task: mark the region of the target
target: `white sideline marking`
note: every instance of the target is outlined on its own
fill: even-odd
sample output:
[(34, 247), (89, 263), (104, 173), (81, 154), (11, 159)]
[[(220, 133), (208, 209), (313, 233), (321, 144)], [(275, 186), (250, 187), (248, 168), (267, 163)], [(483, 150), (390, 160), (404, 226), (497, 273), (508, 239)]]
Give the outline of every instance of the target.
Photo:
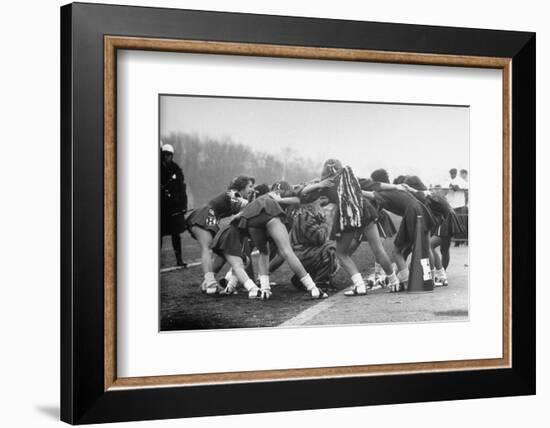
[(160, 273), (165, 273), (184, 269), (201, 265), (201, 261), (195, 261), (191, 262), (186, 262), (186, 267), (182, 266), (174, 266), (163, 268), (160, 269)]
[(328, 298), (321, 301), (317, 304), (305, 310), (294, 317), (286, 321), (277, 327), (284, 327), (302, 325), (306, 323), (317, 315), (328, 309), (336, 303), (342, 300), (342, 297), (349, 298), (343, 295), (345, 290), (341, 290), (341, 291), (333, 295)]
[[(165, 273), (178, 270), (185, 269), (185, 267), (179, 266), (172, 266), (170, 267), (162, 268), (160, 269), (160, 273)], [(195, 266), (200, 266), (202, 263), (200, 259), (198, 259), (194, 261), (185, 262), (186, 264), (186, 268), (197, 267)], [(259, 250), (255, 250), (250, 253), (254, 256), (255, 256), (259, 254)]]

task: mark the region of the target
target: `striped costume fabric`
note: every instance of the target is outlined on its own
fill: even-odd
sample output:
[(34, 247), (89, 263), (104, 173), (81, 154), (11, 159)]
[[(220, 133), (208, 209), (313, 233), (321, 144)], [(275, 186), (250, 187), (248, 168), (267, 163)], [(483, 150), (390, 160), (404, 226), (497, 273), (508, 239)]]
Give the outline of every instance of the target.
[[(330, 232), (329, 226), (321, 209), (313, 205), (304, 205), (293, 211), (292, 220), (293, 220), (292, 227), (290, 234), (291, 244), (296, 255), (300, 260), (316, 284), (321, 285), (327, 285), (335, 272), (337, 267), (335, 247), (334, 242), (328, 240)], [(299, 288), (304, 287), (295, 275), (292, 279), (292, 283)]]
[(358, 180), (349, 166), (343, 168), (340, 177), (337, 189), (338, 199), (340, 230), (346, 230), (359, 228), (363, 226), (363, 220), (362, 216), (363, 212), (363, 200), (361, 188)]

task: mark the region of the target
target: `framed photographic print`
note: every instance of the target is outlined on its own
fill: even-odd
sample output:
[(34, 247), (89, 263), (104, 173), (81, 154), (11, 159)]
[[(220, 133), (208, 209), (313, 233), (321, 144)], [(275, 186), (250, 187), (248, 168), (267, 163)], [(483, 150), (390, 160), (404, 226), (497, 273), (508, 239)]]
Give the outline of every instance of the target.
[(531, 33), (75, 3), (61, 8), (62, 193), (61, 392), (62, 420), (75, 424), (535, 394), (535, 35)]

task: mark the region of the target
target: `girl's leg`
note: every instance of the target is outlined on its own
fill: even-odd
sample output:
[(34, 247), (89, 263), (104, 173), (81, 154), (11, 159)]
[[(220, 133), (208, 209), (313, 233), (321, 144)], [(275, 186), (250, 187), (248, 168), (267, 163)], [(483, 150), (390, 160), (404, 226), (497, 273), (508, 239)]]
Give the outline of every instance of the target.
[(287, 230), (279, 218), (272, 218), (267, 224), (267, 231), (269, 235), (273, 240), (277, 246), (279, 253), (288, 264), (293, 272), (300, 278), (306, 276), (307, 274), (302, 264), (293, 251), (290, 242)]
[(437, 249), (441, 244), (441, 238), (437, 236), (433, 236), (430, 241), (430, 245), (432, 249), (434, 258), (434, 268), (438, 270), (442, 268), (442, 264), (441, 257)]
[(349, 256), (353, 255), (360, 245), (361, 243), (362, 235), (355, 235), (351, 243), (347, 252), (349, 255)]
[(271, 290), (269, 276), (269, 247), (267, 253), (260, 252), (258, 262), (258, 267), (260, 284), (261, 296), (262, 299), (269, 299), (271, 296)]
[(261, 295), (261, 299), (269, 299), (271, 296), (271, 291), (269, 277), (269, 252), (270, 254), (269, 245), (269, 237), (266, 231), (262, 228), (253, 227), (255, 228), (249, 228), (248, 231), (255, 245), (259, 249), (258, 270), (260, 283)]
[(320, 291), (313, 281), (292, 249), (287, 229), (283, 224), (279, 218), (272, 218), (267, 224), (267, 231), (270, 237), (272, 238), (276, 245), (279, 253), (289, 265), (291, 269), (304, 285), (313, 298), (326, 297), (326, 294), (320, 292)]
[(449, 237), (444, 237), (446, 238), (441, 238), (441, 244), (440, 246), (442, 258), (442, 265), (444, 269), (448, 269), (447, 268), (450, 262), (450, 254), (451, 238)]
[(269, 267), (270, 263), (269, 258), (269, 253), (264, 253), (260, 252), (258, 262), (258, 268), (259, 276), (268, 276), (269, 274)]
[(223, 257), (221, 257), (214, 253), (211, 253), (212, 261), (212, 270), (214, 274), (218, 274), (219, 272), (223, 267), (225, 263), (225, 261)]
[(366, 236), (370, 246), (374, 254), (376, 260), (382, 267), (387, 275), (391, 275), (393, 272), (392, 263), (384, 248), (381, 240), (379, 235), (378, 228), (375, 223), (371, 223), (365, 228), (364, 232)]
[(402, 250), (395, 247), (394, 246), (393, 253), (393, 257), (397, 266), (398, 271), (402, 271), (407, 268), (406, 261)]
[(277, 252), (277, 253), (274, 258), (271, 259), (269, 266), (269, 273), (272, 273), (276, 271), (284, 262), (284, 258)]
[(254, 281), (250, 278), (246, 272), (242, 258), (237, 256), (230, 255), (226, 255), (226, 260), (231, 266), (233, 273), (244, 286), (249, 293), (249, 298), (255, 298), (259, 297), (259, 290)]
[(397, 287), (391, 288), (391, 291), (400, 291), (404, 289), (408, 280), (409, 275), (409, 271), (406, 263), (406, 259), (404, 253), (405, 253), (405, 249), (396, 248), (394, 245), (393, 253), (393, 257), (397, 267), (397, 276), (398, 282)]
[(357, 274), (359, 274), (359, 270), (350, 256), (353, 242), (355, 236), (355, 232), (342, 232), (340, 238), (336, 242), (336, 253), (339, 259), (341, 264), (352, 277)]
[(336, 242), (336, 254), (342, 265), (350, 275), (354, 286), (349, 290), (344, 293), (348, 296), (365, 295), (366, 293), (366, 285), (362, 277), (362, 276), (350, 255), (350, 251), (352, 248), (352, 244), (356, 234), (356, 233), (352, 231), (350, 232), (342, 232), (340, 237)]
[(391, 291), (395, 291), (399, 286), (399, 281), (393, 269), (392, 263), (384, 248), (378, 232), (378, 227), (373, 223), (372, 223), (366, 227), (364, 232), (368, 240), (370, 246), (375, 256), (376, 261), (381, 265), (387, 275), (388, 285)]
[(427, 233), (426, 231), (426, 236), (425, 241), (428, 245), (428, 253), (430, 265), (432, 266), (433, 269), (434, 263), (434, 254), (430, 244), (429, 245), (431, 238), (429, 230)]
[[(448, 285), (445, 269), (442, 264), (442, 260), (437, 249), (438, 247), (442, 247), (444, 242), (446, 238), (442, 238), (434, 235), (431, 239), (431, 246), (434, 258), (434, 266), (433, 277), (435, 286), (444, 286)], [(450, 238), (449, 241), (448, 245), (450, 245)]]
[(210, 245), (212, 241), (212, 234), (208, 231), (196, 226), (192, 227), (193, 234), (201, 246), (201, 255), (202, 269), (204, 274), (203, 291), (205, 291), (209, 294), (215, 294), (218, 290), (218, 285), (214, 274), (212, 256)]

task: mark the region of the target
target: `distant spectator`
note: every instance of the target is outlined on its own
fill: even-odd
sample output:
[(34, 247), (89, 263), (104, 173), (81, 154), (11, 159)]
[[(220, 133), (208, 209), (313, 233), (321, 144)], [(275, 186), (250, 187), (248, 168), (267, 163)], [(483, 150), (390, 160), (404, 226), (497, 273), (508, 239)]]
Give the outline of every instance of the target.
[[(449, 170), (450, 178), (446, 183), (444, 187), (448, 188), (446, 198), (449, 203), (461, 220), (465, 230), (464, 236), (457, 236), (457, 238), (467, 240), (468, 236), (468, 211), (467, 202), (468, 182), (461, 177), (457, 176), (457, 169), (455, 168)], [(459, 246), (459, 241), (455, 241), (455, 246)]]
[(461, 169), (460, 172), (460, 177), (466, 182), (465, 193), (465, 198), (466, 206), (468, 206), (469, 205), (468, 194), (469, 187), (468, 172), (466, 169)]

